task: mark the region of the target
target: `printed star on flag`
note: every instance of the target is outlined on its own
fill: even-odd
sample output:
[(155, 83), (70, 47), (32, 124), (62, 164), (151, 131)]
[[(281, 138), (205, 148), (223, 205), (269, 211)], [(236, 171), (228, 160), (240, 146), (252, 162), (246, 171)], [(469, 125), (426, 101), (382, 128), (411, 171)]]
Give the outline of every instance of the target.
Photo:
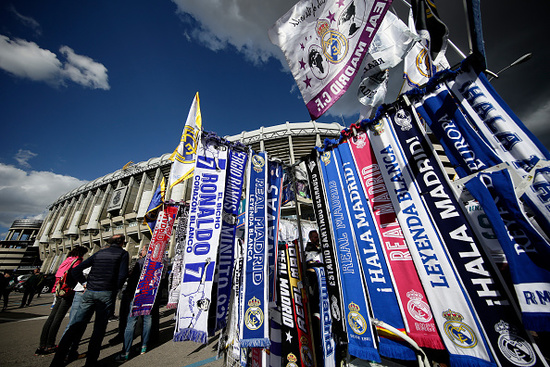
[(290, 334), (290, 332), (289, 330), (286, 334), (286, 339), (288, 342), (292, 342), (292, 338), (294, 337)]
[(306, 85), (306, 89), (308, 87), (311, 87), (311, 81), (312, 79), (307, 76), (306, 75), (306, 79), (303, 81)]
[(305, 66), (306, 64), (303, 60), (302, 58), (299, 62), (300, 66), (300, 69), (305, 69)]

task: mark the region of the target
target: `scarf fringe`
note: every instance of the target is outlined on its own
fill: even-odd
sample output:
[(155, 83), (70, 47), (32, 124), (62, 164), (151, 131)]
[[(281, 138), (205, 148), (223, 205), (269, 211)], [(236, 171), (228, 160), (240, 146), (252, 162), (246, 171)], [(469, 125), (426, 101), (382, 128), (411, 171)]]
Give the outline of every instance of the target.
[(180, 331), (174, 335), (173, 341), (177, 342), (186, 341), (192, 341), (204, 344), (207, 344), (207, 334), (206, 332), (193, 329), (185, 328)]
[(151, 309), (139, 309), (131, 312), (131, 316), (143, 316), (150, 315), (151, 313)]
[(361, 346), (353, 344), (348, 344), (348, 350), (349, 354), (358, 358), (370, 361), (381, 363), (381, 359), (380, 356), (376, 350), (370, 347), (366, 346)]
[(449, 359), (451, 367), (496, 367), (496, 364), (493, 362), (487, 361), (477, 358), (467, 356), (463, 356), (452, 354), (450, 354)]
[(269, 338), (255, 338), (251, 339), (244, 339), (240, 340), (240, 345), (241, 347), (250, 348), (269, 348), (271, 343), (270, 342)]
[(167, 309), (173, 309), (177, 308), (178, 304), (176, 303), (168, 303), (166, 306)]
[(408, 334), (420, 347), (425, 348), (435, 349), (442, 350), (446, 349), (444, 345), (440, 339), (429, 336), (424, 335), (412, 334)]
[(549, 314), (545, 313), (528, 313), (522, 312), (522, 321), (525, 329), (533, 331), (542, 332), (546, 332), (550, 331), (550, 318)]
[(379, 348), (379, 352), (382, 356), (394, 359), (405, 360), (417, 360), (416, 354), (414, 351), (406, 346), (392, 340), (384, 338), (380, 338)]

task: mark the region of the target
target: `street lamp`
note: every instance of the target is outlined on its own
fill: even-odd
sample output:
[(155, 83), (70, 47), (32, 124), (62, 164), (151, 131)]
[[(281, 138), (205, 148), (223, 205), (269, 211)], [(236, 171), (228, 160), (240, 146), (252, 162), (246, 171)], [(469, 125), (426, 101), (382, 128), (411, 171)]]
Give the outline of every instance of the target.
[(488, 80), (490, 81), (495, 78), (498, 78), (501, 73), (512, 67), (525, 62), (532, 58), (532, 53), (527, 53), (516, 60), (496, 73), (490, 72), (488, 69), (487, 71), (491, 76)]

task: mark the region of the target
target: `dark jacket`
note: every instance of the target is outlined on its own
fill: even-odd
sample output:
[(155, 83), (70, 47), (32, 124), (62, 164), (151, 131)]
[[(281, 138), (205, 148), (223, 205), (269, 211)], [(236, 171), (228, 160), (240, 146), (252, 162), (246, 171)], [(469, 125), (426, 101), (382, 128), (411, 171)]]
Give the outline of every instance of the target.
[[(73, 277), (82, 284), (86, 283), (86, 289), (96, 291), (116, 291), (121, 288), (127, 276), (128, 272), (129, 257), (128, 252), (115, 244), (110, 247), (100, 250), (71, 270)], [(82, 270), (92, 267), (87, 278), (83, 275)]]

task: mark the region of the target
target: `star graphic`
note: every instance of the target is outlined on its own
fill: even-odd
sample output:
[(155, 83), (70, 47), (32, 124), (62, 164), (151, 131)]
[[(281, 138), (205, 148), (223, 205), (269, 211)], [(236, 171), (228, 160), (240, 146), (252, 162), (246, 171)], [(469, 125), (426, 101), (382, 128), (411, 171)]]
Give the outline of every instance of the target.
[(340, 7), (344, 6), (344, 0), (339, 0), (337, 3), (338, 6)]
[(304, 44), (302, 43), (300, 43), (300, 46), (303, 51), (305, 48)]
[(332, 13), (329, 9), (329, 13), (328, 18), (332, 24), (333, 21), (335, 21), (335, 13)]
[(300, 69), (305, 69), (305, 66), (306, 64), (303, 60), (302, 58), (299, 62), (300, 64)]
[(289, 333), (291, 332), (289, 330), (286, 334), (286, 341), (290, 342), (291, 344), (293, 336)]
[(303, 82), (306, 84), (306, 88), (309, 87), (311, 87), (311, 77), (310, 79), (307, 75), (306, 78)]

